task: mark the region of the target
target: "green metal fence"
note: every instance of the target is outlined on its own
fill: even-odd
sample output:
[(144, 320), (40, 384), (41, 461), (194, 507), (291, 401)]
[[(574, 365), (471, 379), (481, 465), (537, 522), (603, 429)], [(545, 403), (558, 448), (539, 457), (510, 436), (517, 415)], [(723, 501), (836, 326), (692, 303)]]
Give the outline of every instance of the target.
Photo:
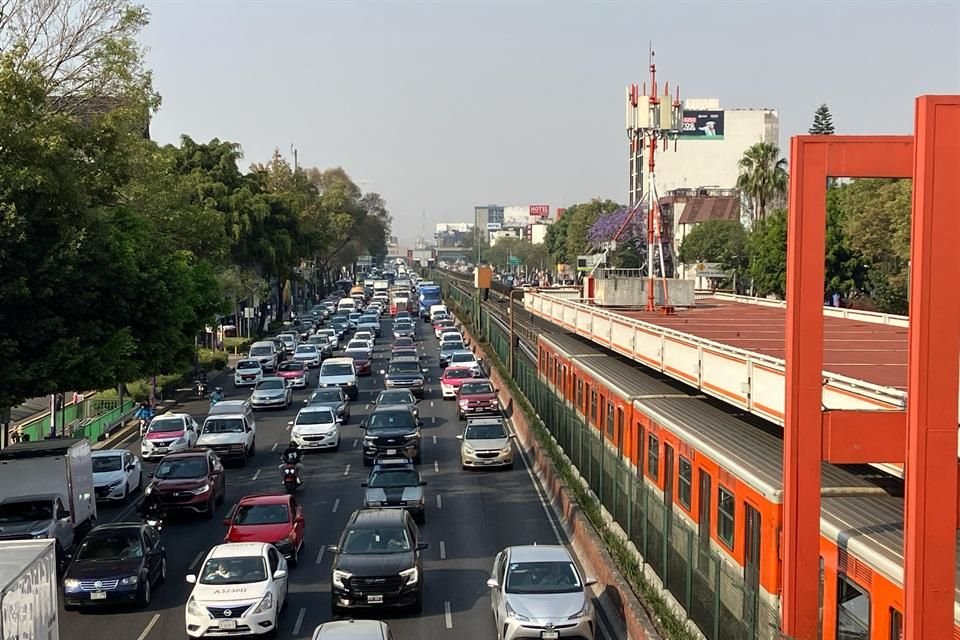
[[(122, 418), (134, 409), (133, 399), (126, 398), (121, 406), (119, 400), (96, 400), (88, 398), (81, 402), (69, 404), (56, 413), (57, 435), (62, 436), (88, 439), (92, 442), (96, 442)], [(21, 425), (14, 430), (15, 434), (28, 436), (31, 441), (41, 440), (51, 434), (52, 426), (52, 416), (48, 413), (30, 422)]]
[[(538, 378), (536, 363), (515, 352), (513, 378), (545, 426), (590, 488), (594, 497), (610, 515), (636, 549), (640, 561), (650, 566), (673, 597), (708, 640), (780, 640), (779, 614), (775, 601), (763, 599), (745, 583), (742, 569), (702, 541), (692, 523), (673, 511), (673, 506), (665, 503), (659, 493), (646, 484), (620, 455), (603, 441), (596, 430), (582, 419), (566, 402)], [(445, 283), (448, 303), (463, 321), (491, 345), (502, 363), (508, 362), (510, 338), (487, 310), (480, 307), (476, 295)]]

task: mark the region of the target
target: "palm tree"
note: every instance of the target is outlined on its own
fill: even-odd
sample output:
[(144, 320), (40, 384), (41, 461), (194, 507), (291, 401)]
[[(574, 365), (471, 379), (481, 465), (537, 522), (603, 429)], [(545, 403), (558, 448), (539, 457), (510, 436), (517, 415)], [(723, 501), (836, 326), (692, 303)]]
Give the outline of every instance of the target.
[(753, 205), (753, 222), (764, 220), (767, 206), (771, 201), (786, 194), (788, 180), (786, 159), (780, 157), (780, 151), (776, 144), (761, 142), (753, 145), (745, 151), (739, 163), (740, 175), (737, 181), (737, 186), (749, 199)]

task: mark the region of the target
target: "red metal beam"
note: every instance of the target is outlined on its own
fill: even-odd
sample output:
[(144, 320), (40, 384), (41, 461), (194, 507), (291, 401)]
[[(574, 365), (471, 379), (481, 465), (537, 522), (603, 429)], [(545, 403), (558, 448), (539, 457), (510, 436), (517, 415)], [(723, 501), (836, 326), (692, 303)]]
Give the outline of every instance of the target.
[(822, 415), (822, 460), (835, 464), (904, 463), (907, 414), (903, 411), (838, 410), (840, 411), (824, 411)]
[(921, 96), (916, 103), (913, 200), (912, 207), (908, 389), (908, 425), (905, 478), (906, 500), (905, 529), (905, 640), (924, 640), (953, 637), (956, 567), (956, 510), (943, 508), (957, 503), (958, 385), (960, 381), (960, 299), (956, 287), (956, 252), (960, 242), (960, 186), (956, 181), (960, 164), (960, 96)]

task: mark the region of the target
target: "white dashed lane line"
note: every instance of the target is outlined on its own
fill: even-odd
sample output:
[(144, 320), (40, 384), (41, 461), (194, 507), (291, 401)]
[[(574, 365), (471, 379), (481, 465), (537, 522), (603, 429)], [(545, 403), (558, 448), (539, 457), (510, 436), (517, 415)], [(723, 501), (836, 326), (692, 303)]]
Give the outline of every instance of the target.
[(439, 544), (440, 559), (445, 561), (446, 557), (445, 541), (440, 541)]
[(437, 507), (438, 509), (442, 509), (442, 502), (441, 495), (438, 494), (436, 497), (436, 501)]
[(299, 635), (303, 621), (305, 616), (306, 610), (305, 608), (301, 608), (298, 615), (292, 632), (294, 636)]
[(433, 435), (433, 444), (436, 445), (437, 443), (437, 436), (435, 435)]
[(358, 444), (359, 440), (358, 439), (354, 439), (352, 445), (353, 448), (356, 448)]
[(317, 556), (316, 560), (316, 564), (321, 564), (323, 559), (326, 547), (327, 546), (323, 545), (320, 550)]
[(202, 558), (204, 554), (204, 551), (199, 551), (188, 567), (188, 570), (193, 570), (197, 564)]
[(276, 451), (279, 444), (280, 443), (274, 443), (271, 449), (271, 452), (275, 452)]
[(347, 464), (344, 471), (343, 476), (347, 476), (349, 473), (351, 468), (351, 464)]
[(339, 507), (340, 503), (340, 498), (336, 498), (334, 502), (332, 510), (333, 513), (336, 513)]
[(139, 636), (137, 640), (144, 640), (156, 624), (160, 618), (160, 614), (155, 614), (150, 620), (143, 631)]
[(435, 460), (434, 463), (434, 468), (435, 472), (439, 473), (439, 465), (438, 461)]
[(252, 481), (256, 481), (259, 477), (262, 471), (262, 468), (258, 468), (252, 477)]
[(444, 611), (445, 625), (448, 630), (453, 628), (452, 616), (451, 611), (451, 606), (449, 601), (444, 601)]

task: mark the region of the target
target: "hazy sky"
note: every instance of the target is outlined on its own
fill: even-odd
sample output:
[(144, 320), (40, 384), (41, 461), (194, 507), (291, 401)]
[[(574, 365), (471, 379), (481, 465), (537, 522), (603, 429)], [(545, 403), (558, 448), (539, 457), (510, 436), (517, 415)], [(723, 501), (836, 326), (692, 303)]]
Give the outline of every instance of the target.
[(436, 222), (473, 220), (473, 205), (545, 203), (561, 207), (599, 195), (624, 201), (627, 182), (626, 145), (623, 123), (624, 85), (646, 79), (648, 41), (654, 40), (660, 77), (680, 85), (682, 97), (718, 97), (725, 108), (775, 108), (781, 115), (781, 147), (786, 150), (790, 135), (806, 132), (817, 104), (829, 103), (838, 133), (908, 133), (912, 128), (913, 97), (922, 93), (960, 93), (960, 0), (933, 2), (848, 1), (844, 2), (490, 2), (147, 1), (153, 16), (144, 38), (163, 104), (151, 127), (155, 140), (174, 143), (183, 132), (202, 142), (214, 137), (241, 143), (248, 163), (267, 159), (276, 146), (287, 155), (293, 142), (302, 165), (343, 166), (364, 189), (382, 193), (392, 211), (395, 234), (409, 243), (421, 232), (424, 209), (429, 238)]

